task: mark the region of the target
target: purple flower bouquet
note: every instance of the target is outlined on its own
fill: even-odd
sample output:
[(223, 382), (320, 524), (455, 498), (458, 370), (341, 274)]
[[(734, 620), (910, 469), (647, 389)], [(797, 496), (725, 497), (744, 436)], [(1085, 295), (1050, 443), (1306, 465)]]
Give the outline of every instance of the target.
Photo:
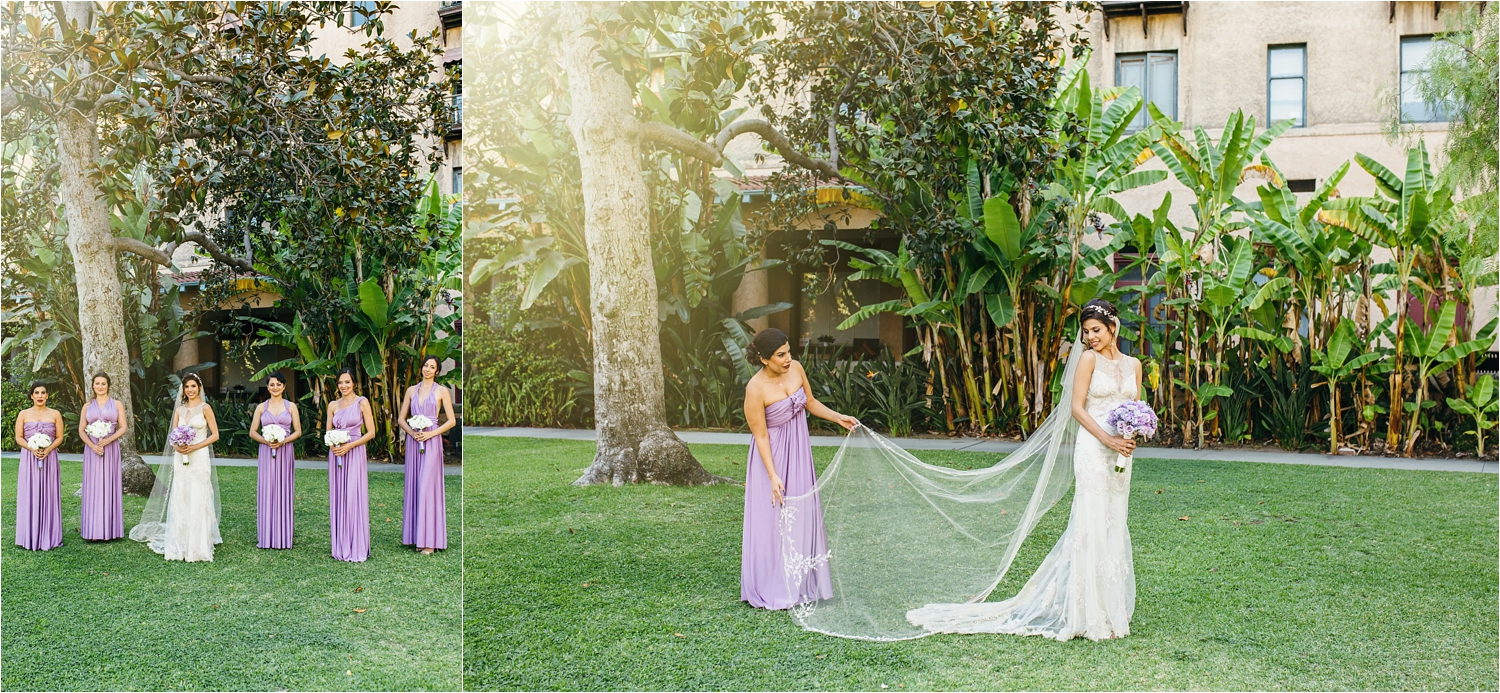
[[(170, 445), (175, 446), (187, 445), (191, 444), (196, 436), (195, 432), (191, 427), (184, 425), (180, 425), (175, 427), (169, 432), (167, 440)], [(183, 464), (187, 464), (186, 459)]]
[[(1148, 439), (1152, 438), (1157, 433), (1158, 417), (1149, 405), (1139, 400), (1133, 400), (1120, 404), (1107, 415), (1107, 423), (1111, 426), (1124, 438), (1134, 440), (1139, 436)], [(1129, 464), (1130, 458), (1124, 455), (1119, 455), (1114, 470), (1123, 474)]]

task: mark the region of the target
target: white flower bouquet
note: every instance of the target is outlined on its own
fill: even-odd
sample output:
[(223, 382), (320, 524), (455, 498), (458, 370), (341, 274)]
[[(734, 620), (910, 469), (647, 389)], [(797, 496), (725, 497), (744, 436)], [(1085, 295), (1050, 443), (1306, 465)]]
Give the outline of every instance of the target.
[[(331, 449), (340, 445), (348, 443), (351, 439), (348, 432), (340, 429), (332, 429), (325, 432), (323, 439), (324, 443)], [(339, 454), (336, 458), (336, 465), (342, 467), (343, 456)]]
[(43, 433), (37, 433), (27, 438), (27, 442), (32, 451), (37, 458), (37, 466), (39, 470), (42, 466), (43, 459), (39, 454), (53, 443), (51, 437)]
[[(424, 415), (411, 416), (406, 423), (413, 429), (419, 431), (424, 431), (435, 426), (435, 422)], [(425, 454), (425, 441), (419, 441), (419, 454)]]
[(86, 433), (97, 441), (107, 437), (113, 433), (115, 424), (112, 422), (100, 420), (90, 423), (85, 428)]
[(261, 432), (261, 436), (266, 440), (272, 443), (277, 443), (286, 439), (288, 432), (281, 425), (272, 424), (264, 427)]

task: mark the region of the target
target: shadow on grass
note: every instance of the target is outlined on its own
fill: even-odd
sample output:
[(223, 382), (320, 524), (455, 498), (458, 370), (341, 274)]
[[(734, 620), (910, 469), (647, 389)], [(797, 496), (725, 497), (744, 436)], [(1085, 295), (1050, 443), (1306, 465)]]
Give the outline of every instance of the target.
[[(326, 471), (298, 470), (294, 548), (287, 550), (256, 549), (255, 468), (220, 467), (223, 540), (212, 563), (169, 562), (129, 538), (105, 543), (87, 542), (78, 535), (80, 463), (62, 463), (64, 545), (48, 552), (30, 552), (15, 546), (15, 460), (5, 461), (0, 555), (3, 559), (4, 623), (0, 634), (6, 654), (0, 686), (12, 690), (456, 690), (460, 683), (461, 560), (459, 478), (447, 478), (450, 549), (427, 557), (399, 544), (403, 480), (401, 473), (370, 473), (373, 558), (365, 563), (345, 563), (331, 559)], [(125, 497), (126, 531), (139, 520), (145, 498)]]
[[(936, 636), (898, 643), (867, 643), (803, 632), (783, 613), (753, 609), (738, 601), (742, 487), (572, 487), (593, 455), (593, 442), (471, 437), (466, 443), (465, 684), (469, 690), (549, 689), (912, 690), (1072, 689), (1489, 689), (1497, 680), (1497, 483), (1494, 475), (1137, 459), (1130, 507), (1138, 596), (1131, 637), (1098, 643), (1003, 636)], [(992, 599), (1013, 595), (1059, 537), (1067, 516), (1067, 499), (1041, 523)], [(744, 478), (744, 447), (694, 445), (692, 450), (712, 473)], [(921, 451), (925, 461), (963, 467), (994, 464), (994, 454)], [(820, 470), (836, 450), (815, 449)]]

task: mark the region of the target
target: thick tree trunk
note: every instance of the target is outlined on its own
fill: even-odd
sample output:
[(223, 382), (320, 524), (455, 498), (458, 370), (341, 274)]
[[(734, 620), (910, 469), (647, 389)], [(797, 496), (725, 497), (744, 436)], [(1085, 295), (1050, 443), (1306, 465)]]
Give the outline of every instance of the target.
[(122, 286), (118, 274), (116, 250), (111, 242), (110, 212), (100, 193), (89, 181), (87, 171), (98, 153), (94, 121), (75, 110), (69, 108), (56, 119), (59, 150), (60, 196), (63, 202), (68, 229), (66, 241), (73, 258), (78, 300), (78, 322), (83, 354), (84, 378), (103, 371), (111, 378), (111, 395), (122, 403), (129, 430), (120, 441), (124, 492), (137, 495), (149, 495), (155, 476), (136, 450), (128, 352), (124, 330)]
[(575, 485), (647, 482), (682, 485), (709, 484), (730, 480), (708, 473), (665, 424), (664, 389), (657, 312), (657, 293), (651, 257), (648, 191), (640, 171), (641, 157), (631, 90), (622, 76), (601, 62), (597, 40), (581, 34), (587, 19), (600, 3), (577, 3), (564, 6), (562, 62), (568, 74), (572, 112), (567, 121), (579, 151), (585, 207), (585, 231), (590, 267), (597, 453), (593, 463)]

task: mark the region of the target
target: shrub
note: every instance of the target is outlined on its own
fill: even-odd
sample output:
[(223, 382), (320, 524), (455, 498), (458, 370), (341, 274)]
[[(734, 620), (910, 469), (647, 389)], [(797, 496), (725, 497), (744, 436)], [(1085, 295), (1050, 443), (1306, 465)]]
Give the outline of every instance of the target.
[(592, 426), (592, 421), (584, 413), (584, 407), (567, 363), (554, 355), (560, 351), (555, 344), (535, 338), (535, 334), (518, 334), (474, 323), (465, 327), (464, 385), (465, 389), (465, 423), (482, 426), (528, 426), (533, 427)]

